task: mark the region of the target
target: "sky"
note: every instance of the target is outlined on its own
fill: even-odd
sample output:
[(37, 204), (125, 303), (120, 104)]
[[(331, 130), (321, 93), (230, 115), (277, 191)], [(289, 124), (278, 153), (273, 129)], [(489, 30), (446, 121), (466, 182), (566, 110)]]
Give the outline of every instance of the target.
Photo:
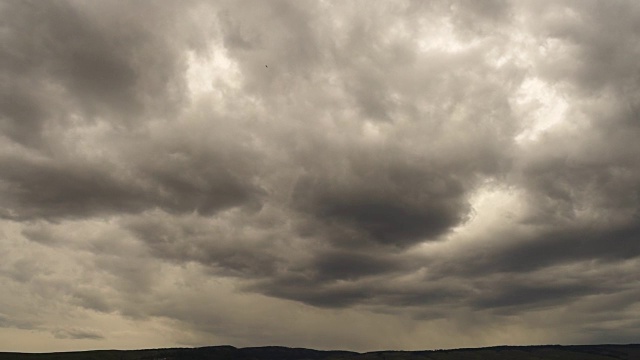
[(0, 8), (0, 350), (25, 352), (219, 345), (250, 346), (272, 345), (365, 351), (385, 349), (432, 349), (499, 345), (632, 343), (640, 338), (640, 3), (632, 0), (334, 1), (149, 1), (2, 0)]

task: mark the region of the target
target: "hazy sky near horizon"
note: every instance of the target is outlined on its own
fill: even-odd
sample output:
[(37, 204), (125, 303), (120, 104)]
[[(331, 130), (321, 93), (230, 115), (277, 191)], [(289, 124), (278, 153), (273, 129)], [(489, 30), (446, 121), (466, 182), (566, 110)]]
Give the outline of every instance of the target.
[(218, 345), (252, 346), (269, 345), (359, 350), (451, 348), (508, 344), (630, 343), (640, 338), (640, 1), (472, 1), (38, 1), (2, 0), (0, 8), (0, 352)]

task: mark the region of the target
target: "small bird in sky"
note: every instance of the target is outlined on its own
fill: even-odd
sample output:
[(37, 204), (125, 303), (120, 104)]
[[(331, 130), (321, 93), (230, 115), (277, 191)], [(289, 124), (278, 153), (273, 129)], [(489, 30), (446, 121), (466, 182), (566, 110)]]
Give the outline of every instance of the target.
[(268, 68), (268, 66), (266, 65), (264, 66)]

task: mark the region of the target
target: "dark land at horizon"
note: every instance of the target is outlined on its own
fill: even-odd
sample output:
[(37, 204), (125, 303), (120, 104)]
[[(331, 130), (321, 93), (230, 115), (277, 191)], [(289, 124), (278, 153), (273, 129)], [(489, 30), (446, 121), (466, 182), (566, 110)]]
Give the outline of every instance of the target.
[(217, 346), (194, 348), (178, 348), (131, 350), (98, 350), (69, 352), (35, 353), (0, 352), (0, 360), (166, 360), (321, 360), (482, 360), (539, 360), (546, 359), (569, 360), (587, 360), (622, 359), (635, 360), (640, 359), (640, 344), (608, 345), (548, 345), (526, 346), (500, 346), (481, 348), (470, 348), (439, 350), (405, 351), (378, 351), (362, 353), (350, 351), (328, 351), (299, 348), (291, 348), (275, 346), (238, 348), (231, 346)]

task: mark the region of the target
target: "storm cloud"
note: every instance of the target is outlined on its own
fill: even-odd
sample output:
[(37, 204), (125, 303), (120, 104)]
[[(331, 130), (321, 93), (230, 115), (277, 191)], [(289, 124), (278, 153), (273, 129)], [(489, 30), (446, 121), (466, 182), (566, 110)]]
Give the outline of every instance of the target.
[(237, 346), (280, 345), (357, 350), (441, 348), (509, 344), (631, 342), (640, 334), (640, 193), (640, 6), (632, 1), (297, 1), (7, 1), (0, 3), (0, 255), (0, 348), (18, 351), (228, 344)]

